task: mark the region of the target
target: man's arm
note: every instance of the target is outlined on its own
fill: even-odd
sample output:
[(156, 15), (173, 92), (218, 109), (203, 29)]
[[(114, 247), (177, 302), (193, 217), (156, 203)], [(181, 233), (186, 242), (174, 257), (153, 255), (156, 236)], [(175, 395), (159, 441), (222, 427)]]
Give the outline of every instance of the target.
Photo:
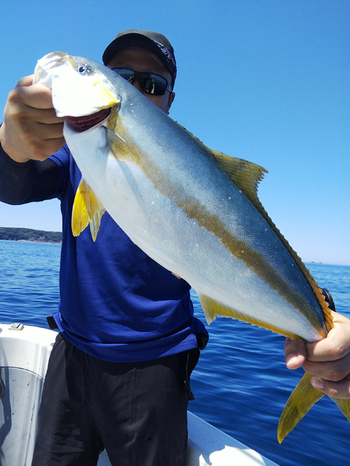
[(56, 152), (64, 145), (63, 128), (64, 119), (57, 117), (52, 104), (52, 100), (51, 91), (43, 85), (32, 85), (32, 76), (28, 76), (20, 80), (15, 88), (9, 93), (4, 113), (4, 121), (0, 129), (0, 142), (3, 149), (8, 155), (13, 160), (20, 163), (26, 162), (29, 160), (45, 160), (47, 157)]
[(4, 113), (4, 121), (0, 128), (0, 200), (10, 204), (21, 204), (27, 202), (41, 200), (52, 197), (55, 192), (59, 177), (59, 170), (57, 165), (47, 157), (59, 150), (64, 145), (63, 130), (63, 119), (56, 116), (52, 103), (51, 91), (42, 85), (32, 85), (32, 75), (21, 79), (15, 88), (9, 94)]
[(55, 195), (60, 177), (60, 171), (58, 166), (52, 159), (47, 159), (42, 162), (31, 160), (25, 163), (18, 163), (11, 159), (2, 149), (0, 144), (0, 201), (8, 204), (17, 205), (35, 201), (40, 201), (51, 198)]

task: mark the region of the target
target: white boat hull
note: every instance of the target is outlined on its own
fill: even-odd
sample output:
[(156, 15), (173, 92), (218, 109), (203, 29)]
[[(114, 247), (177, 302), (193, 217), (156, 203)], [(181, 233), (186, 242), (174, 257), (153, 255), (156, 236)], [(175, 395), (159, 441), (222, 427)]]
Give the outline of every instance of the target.
[[(39, 407), (45, 375), (49, 358), (57, 333), (51, 330), (18, 324), (0, 324), (0, 466), (30, 466), (33, 454)], [(276, 464), (189, 412), (188, 417), (188, 427), (189, 435), (186, 459), (186, 466), (224, 466), (228, 465), (247, 466), (267, 465), (272, 466)], [(104, 451), (100, 456), (98, 466), (111, 466), (107, 455)]]

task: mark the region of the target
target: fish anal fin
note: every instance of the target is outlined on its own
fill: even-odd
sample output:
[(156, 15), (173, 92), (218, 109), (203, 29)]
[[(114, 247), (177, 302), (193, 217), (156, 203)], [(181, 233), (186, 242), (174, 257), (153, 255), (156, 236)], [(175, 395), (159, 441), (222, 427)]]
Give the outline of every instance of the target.
[(95, 241), (100, 224), (102, 216), (105, 210), (102, 204), (86, 182), (82, 179), (78, 187), (73, 204), (72, 215), (72, 232), (74, 236), (79, 236), (82, 231), (87, 227), (89, 223), (93, 240)]
[(279, 328), (279, 327), (270, 325), (252, 317), (246, 315), (242, 313), (224, 305), (213, 299), (205, 295), (198, 293), (198, 297), (205, 314), (206, 319), (209, 325), (217, 317), (228, 317), (242, 321), (250, 324), (256, 326), (261, 327), (279, 334), (289, 337), (293, 339), (300, 339), (300, 337), (294, 334)]
[(315, 403), (325, 395), (325, 394), (312, 386), (310, 381), (312, 376), (309, 374), (305, 373), (303, 377), (298, 384), (290, 396), (286, 404), (279, 420), (277, 436), (280, 444), (287, 434), (291, 432), (298, 423)]

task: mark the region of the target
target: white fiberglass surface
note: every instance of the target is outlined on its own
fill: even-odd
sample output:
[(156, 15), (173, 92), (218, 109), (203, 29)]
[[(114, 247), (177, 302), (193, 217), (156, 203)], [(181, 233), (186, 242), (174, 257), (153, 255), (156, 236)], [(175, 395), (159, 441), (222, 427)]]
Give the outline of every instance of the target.
[(41, 397), (43, 383), (43, 379), (36, 374), (27, 370), (14, 367), (0, 367), (0, 447), (0, 464), (3, 466), (26, 466), (31, 464), (37, 424), (37, 415)]

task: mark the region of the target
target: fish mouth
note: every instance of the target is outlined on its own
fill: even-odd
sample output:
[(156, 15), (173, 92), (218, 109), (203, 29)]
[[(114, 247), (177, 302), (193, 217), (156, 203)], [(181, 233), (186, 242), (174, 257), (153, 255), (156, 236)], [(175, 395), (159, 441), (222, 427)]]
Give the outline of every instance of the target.
[(90, 115), (80, 116), (79, 117), (67, 116), (66, 119), (68, 121), (70, 128), (77, 132), (82, 132), (87, 130), (95, 126), (99, 123), (105, 120), (110, 114), (111, 108), (106, 108), (108, 109), (103, 109), (96, 113)]

